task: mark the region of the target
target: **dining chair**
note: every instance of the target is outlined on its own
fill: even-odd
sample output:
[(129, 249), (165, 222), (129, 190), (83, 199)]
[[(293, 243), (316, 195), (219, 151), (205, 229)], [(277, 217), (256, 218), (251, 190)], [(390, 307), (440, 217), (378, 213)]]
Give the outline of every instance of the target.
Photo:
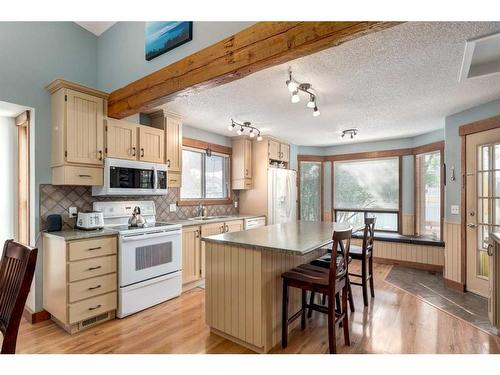
[[(329, 269), (308, 264), (303, 264), (282, 274), (283, 283), (282, 320), (282, 347), (286, 348), (288, 344), (288, 329), (290, 324), (299, 317), (301, 317), (301, 328), (306, 329), (306, 312), (308, 308), (327, 314), (329, 353), (336, 353), (336, 326), (342, 324), (345, 345), (350, 346), (350, 341), (347, 308), (347, 301), (348, 259), (352, 229), (342, 231), (334, 231), (333, 236), (333, 246), (341, 251), (343, 256), (336, 257), (337, 262), (330, 262)], [(290, 317), (288, 313), (289, 305), (289, 291), (290, 287), (301, 289), (302, 294), (301, 309)], [(313, 303), (308, 304), (306, 296), (308, 291), (327, 295), (328, 299), (326, 306)], [(335, 305), (336, 297), (341, 294), (341, 308), (336, 310)]]
[(24, 245), (13, 240), (7, 240), (4, 245), (2, 257), (0, 260), (0, 330), (3, 336), (3, 341), (0, 354), (15, 354), (18, 332), (21, 319), (28, 294), (29, 293), (35, 269), (38, 249)]
[(360, 283), (352, 281), (349, 283), (353, 285), (361, 286), (362, 290), (364, 306), (368, 306), (368, 282), (370, 289), (371, 297), (375, 298), (374, 287), (373, 264), (374, 231), (376, 220), (373, 216), (369, 218), (365, 218), (365, 224), (363, 236), (362, 246), (351, 245), (350, 254), (353, 260), (359, 260), (361, 263), (361, 274), (353, 273), (349, 273), (349, 276), (361, 279)]

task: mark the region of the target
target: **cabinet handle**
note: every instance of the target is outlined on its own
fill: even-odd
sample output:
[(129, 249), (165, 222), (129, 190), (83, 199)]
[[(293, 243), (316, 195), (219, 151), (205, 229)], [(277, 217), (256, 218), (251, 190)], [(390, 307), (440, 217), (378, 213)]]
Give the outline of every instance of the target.
[(195, 232), (196, 238), (199, 238), (199, 230), (196, 230)]
[(101, 307), (103, 305), (99, 304), (97, 306), (88, 308), (89, 311), (95, 310)]
[(141, 157), (144, 157), (144, 148), (139, 149), (141, 150)]
[(102, 268), (102, 266), (95, 266), (97, 267), (91, 267), (87, 269), (90, 271)]
[(225, 227), (223, 224), (221, 227), (221, 233), (224, 233), (225, 231)]
[(99, 151), (99, 160), (102, 161), (103, 159), (103, 153), (100, 149)]
[(91, 175), (84, 174), (80, 174), (77, 176), (84, 178), (82, 177), (89, 178), (91, 177)]
[(245, 169), (245, 175), (248, 176), (248, 169)]
[(90, 251), (97, 250), (103, 248), (100, 246), (98, 247), (89, 248), (86, 250)]
[(88, 290), (94, 290), (102, 287), (102, 285), (98, 285), (94, 287), (89, 287)]
[(225, 231), (226, 233), (229, 231), (229, 227), (226, 223), (225, 225)]
[(167, 159), (167, 167), (170, 168), (171, 164), (170, 159)]
[(132, 147), (132, 156), (134, 156), (135, 158), (136, 154), (136, 147)]

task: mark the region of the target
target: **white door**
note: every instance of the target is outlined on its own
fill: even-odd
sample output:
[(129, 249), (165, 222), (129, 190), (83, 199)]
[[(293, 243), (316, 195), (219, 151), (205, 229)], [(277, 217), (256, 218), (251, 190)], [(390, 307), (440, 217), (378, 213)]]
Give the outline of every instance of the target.
[(466, 256), (467, 260), (466, 285), (467, 290), (486, 297), (489, 296), (489, 257), (486, 252), (490, 241), (489, 236), (491, 232), (500, 230), (500, 129), (495, 129), (466, 136), (466, 205), (467, 243)]

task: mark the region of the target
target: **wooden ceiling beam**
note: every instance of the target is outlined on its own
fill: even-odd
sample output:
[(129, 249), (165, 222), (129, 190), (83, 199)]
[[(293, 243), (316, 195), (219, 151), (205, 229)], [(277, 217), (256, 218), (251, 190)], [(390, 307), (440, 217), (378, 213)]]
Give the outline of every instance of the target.
[(141, 112), (147, 112), (178, 97), (188, 96), (204, 89), (218, 86), (244, 77), (255, 72), (299, 58), (338, 45), (367, 34), (395, 26), (399, 22), (387, 22), (375, 21), (373, 22), (260, 22), (225, 39), (112, 92), (108, 100), (108, 116), (120, 119)]

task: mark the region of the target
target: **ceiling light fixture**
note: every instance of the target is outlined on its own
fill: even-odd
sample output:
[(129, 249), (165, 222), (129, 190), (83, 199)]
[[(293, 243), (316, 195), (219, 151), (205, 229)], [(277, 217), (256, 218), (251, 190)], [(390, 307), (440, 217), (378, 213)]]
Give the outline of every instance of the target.
[(341, 138), (345, 138), (345, 136), (350, 136), (348, 137), (352, 140), (358, 134), (359, 130), (355, 128), (351, 128), (351, 129), (342, 130)]
[(287, 88), (288, 88), (292, 95), (291, 98), (291, 102), (295, 104), (296, 103), (300, 102), (299, 92), (304, 92), (309, 94), (309, 100), (306, 106), (309, 108), (314, 109), (313, 116), (316, 117), (320, 115), (320, 111), (318, 110), (317, 103), (317, 98), (318, 98), (317, 94), (310, 83), (301, 83), (297, 81), (293, 78), (291, 69), (289, 69), (289, 77), (286, 83)]
[(315, 98), (313, 95), (310, 95), (310, 99), (308, 103), (307, 102), (307, 107), (310, 108), (314, 108), (316, 107)]
[(300, 98), (298, 94), (298, 90), (295, 90), (292, 94), (291, 98), (291, 102), (295, 104), (296, 103), (300, 102)]
[(228, 125), (228, 130), (231, 130), (230, 131), (236, 127), (240, 127), (239, 128), (236, 133), (239, 135), (243, 135), (246, 129), (249, 129), (249, 138), (253, 138), (257, 136), (257, 141), (262, 141), (263, 137), (262, 139), (261, 133), (259, 129), (253, 126), (252, 126), (250, 122), (246, 122), (240, 123), (236, 122), (232, 119), (231, 118), (231, 123), (232, 124)]

